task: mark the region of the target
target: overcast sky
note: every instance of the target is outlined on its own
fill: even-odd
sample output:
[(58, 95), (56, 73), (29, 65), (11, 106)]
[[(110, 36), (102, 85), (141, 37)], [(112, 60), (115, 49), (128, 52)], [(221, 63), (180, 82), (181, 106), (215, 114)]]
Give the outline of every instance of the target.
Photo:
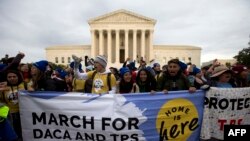
[(54, 45), (90, 45), (91, 41), (90, 36), (90, 29), (87, 21), (92, 18), (121, 9), (125, 9), (153, 19), (158, 20), (155, 26), (154, 39), (154, 45), (194, 45), (202, 48), (201, 58), (201, 62), (211, 60), (215, 58), (222, 59), (229, 59), (238, 54), (239, 51), (248, 46), (250, 31), (250, 0), (0, 0), (0, 57), (4, 57), (5, 54), (12, 56), (16, 55), (20, 51), (26, 54), (22, 62), (34, 62), (46, 58), (45, 53), (45, 48)]

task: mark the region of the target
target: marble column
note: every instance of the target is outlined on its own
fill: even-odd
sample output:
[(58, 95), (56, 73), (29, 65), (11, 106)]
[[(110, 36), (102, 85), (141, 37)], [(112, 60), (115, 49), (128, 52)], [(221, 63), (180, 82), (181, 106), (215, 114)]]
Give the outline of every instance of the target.
[(145, 47), (146, 49), (145, 44), (145, 30), (141, 30), (141, 58), (142, 56), (145, 61)]
[(120, 41), (119, 30), (116, 30), (115, 34), (117, 35), (115, 35), (116, 39), (116, 51), (115, 55), (116, 53), (115, 57), (116, 55), (115, 59), (115, 63), (120, 63), (120, 59), (119, 61), (120, 55)]
[(133, 60), (136, 60), (137, 58), (137, 30), (133, 30)]
[(129, 30), (125, 30), (125, 59), (129, 58), (128, 57), (128, 52), (129, 54), (128, 49), (128, 43), (129, 45), (128, 38)]
[(112, 61), (112, 57), (111, 48), (112, 44), (111, 39), (111, 34), (112, 30), (108, 30), (108, 38), (107, 36), (108, 40), (107, 38), (108, 53), (107, 58), (108, 56), (108, 62), (111, 63)]
[(103, 30), (99, 30), (99, 54), (97, 55), (104, 55), (104, 51), (103, 40)]
[(153, 38), (154, 30), (149, 30), (149, 61), (153, 59), (154, 55), (153, 57), (153, 51), (154, 53), (153, 49), (154, 51), (153, 46)]
[(94, 58), (96, 55), (96, 42), (95, 44), (96, 41), (95, 30), (91, 30), (91, 58)]

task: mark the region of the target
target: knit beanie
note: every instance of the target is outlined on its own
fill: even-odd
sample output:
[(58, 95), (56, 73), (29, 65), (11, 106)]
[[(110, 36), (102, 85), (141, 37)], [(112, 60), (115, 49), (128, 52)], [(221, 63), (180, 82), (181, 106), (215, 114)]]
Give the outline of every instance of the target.
[(48, 66), (48, 61), (44, 60), (43, 60), (33, 63), (33, 66), (37, 67), (40, 71), (45, 72), (46, 70), (47, 64)]
[(158, 66), (160, 67), (160, 64), (158, 63), (154, 63), (153, 65), (153, 69), (154, 68)]
[(105, 56), (98, 55), (95, 59), (94, 61), (100, 64), (105, 68), (106, 68), (107, 64), (107, 60)]
[(60, 77), (64, 79), (67, 74), (67, 72), (65, 70), (58, 68), (54, 70), (57, 71), (59, 73)]
[(120, 75), (123, 77), (124, 74), (131, 71), (130, 70), (128, 67), (122, 67), (120, 70)]
[(185, 62), (179, 61), (179, 65), (182, 71), (185, 71), (187, 68), (187, 64), (183, 63)]
[(192, 74), (193, 73), (195, 75), (201, 72), (201, 70), (199, 68), (195, 67), (194, 66)]
[(151, 68), (153, 67), (148, 66), (147, 65), (146, 70), (148, 70), (152, 76), (155, 76), (155, 71)]
[(130, 70), (134, 70), (133, 71), (137, 69), (135, 66), (135, 62), (134, 61), (130, 62), (127, 66)]

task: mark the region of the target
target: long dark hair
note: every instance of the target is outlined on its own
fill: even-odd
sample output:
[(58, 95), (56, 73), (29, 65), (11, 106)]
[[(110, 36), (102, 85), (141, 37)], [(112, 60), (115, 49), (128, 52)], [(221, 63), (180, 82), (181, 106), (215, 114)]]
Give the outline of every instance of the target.
[[(156, 81), (154, 77), (152, 75), (146, 68), (142, 68), (142, 70), (141, 68), (137, 74), (136, 81), (136, 82), (139, 87), (139, 88), (143, 86), (145, 86), (146, 90), (146, 92), (150, 92), (151, 90), (155, 90), (156, 88)], [(144, 81), (143, 83), (140, 79), (140, 73), (143, 71), (145, 71), (147, 76), (145, 83)]]
[(44, 87), (41, 85), (45, 85), (43, 83), (45, 80), (45, 73), (38, 69), (37, 68), (38, 72), (38, 75), (37, 73), (34, 77), (33, 75), (32, 78), (31, 77), (33, 84), (33, 86), (32, 87), (36, 90), (40, 88), (40, 87)]
[[(124, 78), (124, 74), (122, 77), (121, 75), (121, 79), (119, 85), (119, 89), (120, 93), (130, 93), (133, 87), (134, 82), (131, 75), (131, 79), (130, 82), (125, 82)], [(131, 71), (130, 74), (132, 75)]]
[[(18, 91), (19, 88), (19, 83), (20, 85), (23, 81), (23, 80), (22, 76), (20, 72), (16, 70), (8, 70), (6, 73), (6, 75), (7, 85), (10, 86), (12, 93), (14, 92), (14, 88), (15, 86)], [(7, 78), (9, 73), (13, 73), (17, 75), (18, 81), (16, 84), (11, 84), (8, 80)]]
[[(23, 80), (22, 76), (20, 72), (16, 70), (8, 70), (6, 73), (6, 78), (8, 87), (9, 86), (18, 86), (19, 84), (23, 82)], [(13, 84), (15, 85), (11, 84), (10, 83), (7, 78), (7, 77), (9, 73), (13, 73), (17, 75), (18, 79), (18, 80), (17, 84)]]

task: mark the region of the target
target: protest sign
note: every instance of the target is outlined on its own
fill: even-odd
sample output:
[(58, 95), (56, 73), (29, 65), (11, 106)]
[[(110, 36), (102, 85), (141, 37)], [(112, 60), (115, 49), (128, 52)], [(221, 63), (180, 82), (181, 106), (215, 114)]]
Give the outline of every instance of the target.
[(37, 92), (29, 93), (21, 90), (19, 99), (22, 125), (23, 138), (30, 141), (35, 140), (77, 140), (100, 141), (146, 141), (181, 140), (199, 140), (203, 112), (204, 98), (204, 91), (198, 91), (194, 94), (191, 94), (186, 91), (170, 92), (167, 94), (157, 93), (153, 95), (148, 93), (130, 94), (112, 94), (98, 95), (94, 94), (47, 92)]

